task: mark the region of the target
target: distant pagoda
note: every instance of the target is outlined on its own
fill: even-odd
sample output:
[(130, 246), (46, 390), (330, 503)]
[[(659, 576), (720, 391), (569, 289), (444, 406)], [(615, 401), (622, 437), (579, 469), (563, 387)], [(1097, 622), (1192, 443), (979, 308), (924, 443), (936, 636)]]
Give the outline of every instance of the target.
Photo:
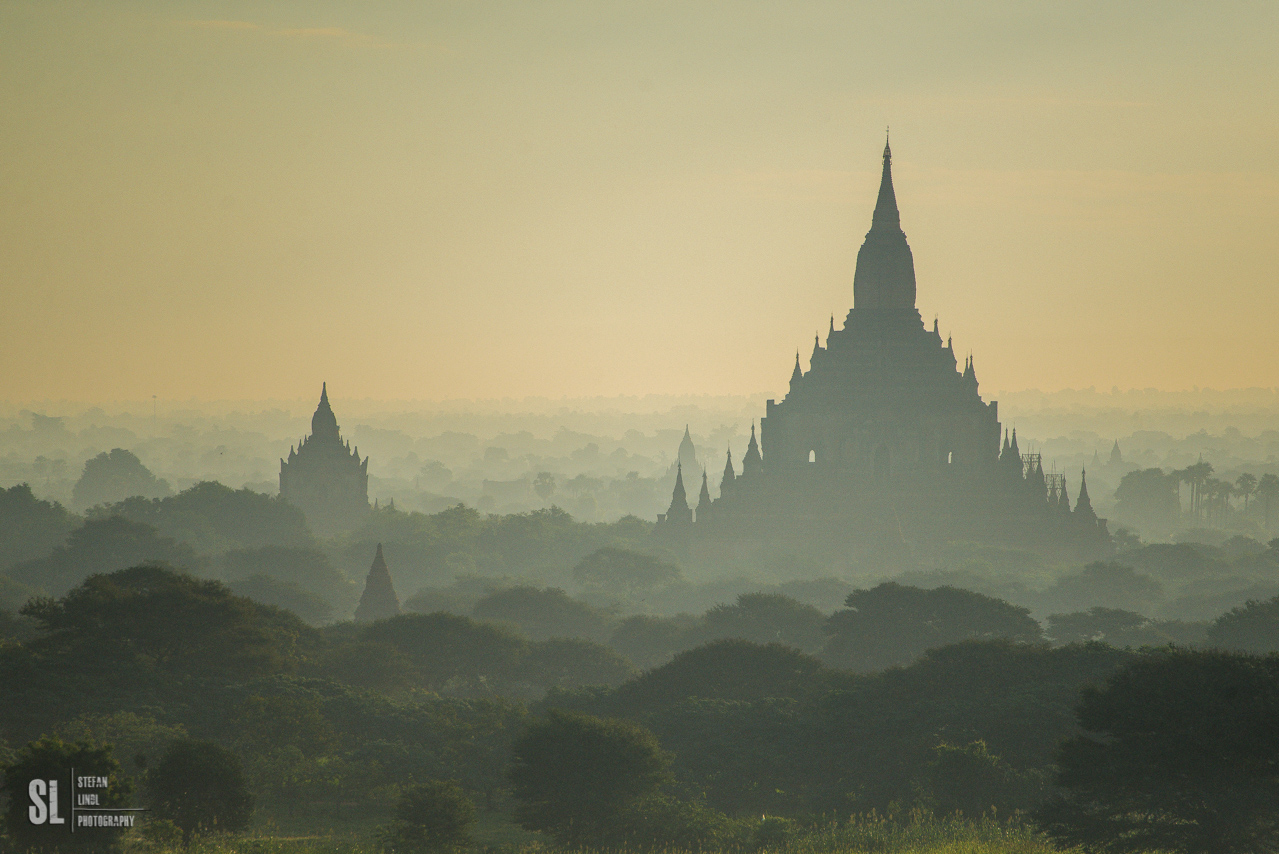
[[(1015, 432), (1003, 432), (996, 403), (982, 398), (972, 355), (960, 362), (950, 337), (942, 338), (937, 320), (927, 328), (917, 307), (917, 285), (912, 251), (903, 232), (891, 171), (891, 150), (885, 141), (879, 190), (869, 229), (858, 252), (852, 285), (853, 305), (839, 330), (832, 318), (825, 343), (816, 337), (807, 372), (797, 351), (785, 398), (767, 400), (764, 417), (754, 426), (738, 474), (728, 453), (718, 497), (711, 501), (705, 486), (693, 522), (678, 469), (669, 511), (658, 516), (657, 534), (677, 548), (687, 544), (695, 556), (767, 554), (780, 548), (803, 554), (824, 549), (823, 560), (869, 559), (887, 566), (913, 552), (921, 560), (935, 560), (951, 542), (991, 542), (1048, 552), (1067, 551), (1089, 560), (1107, 557), (1114, 549), (1105, 522), (1094, 514), (1081, 471), (1080, 494), (1072, 511), (1064, 474), (1045, 473), (1040, 452), (1021, 452)], [(1116, 443), (1111, 460), (1122, 461)]]
[(342, 440), (336, 419), (327, 397), (327, 387), (324, 383), (319, 404), (312, 419), (312, 433), (291, 450), (287, 460), (282, 459), (280, 471), (280, 497), (302, 510), (314, 532), (325, 537), (353, 528), (369, 511), (367, 457), (361, 461), (358, 451)]
[(383, 556), (382, 545), (379, 543), (369, 572), (367, 576), (364, 590), (354, 615), (355, 622), (371, 622), (401, 615), (400, 604), (386, 563)]

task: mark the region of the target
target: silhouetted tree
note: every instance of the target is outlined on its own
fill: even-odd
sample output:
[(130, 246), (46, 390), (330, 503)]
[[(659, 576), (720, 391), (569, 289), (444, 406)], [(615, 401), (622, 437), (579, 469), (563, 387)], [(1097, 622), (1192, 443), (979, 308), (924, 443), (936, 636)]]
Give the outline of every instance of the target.
[(551, 710), (544, 719), (531, 723), (513, 745), (513, 763), (509, 774), (517, 804), (515, 818), (524, 828), (545, 832), (563, 844), (588, 844), (605, 836), (619, 812), (654, 792), (668, 779), (669, 758), (661, 749), (654, 734), (630, 721), (597, 718), (579, 713)]
[(1123, 476), (1116, 491), (1116, 516), (1141, 527), (1163, 530), (1175, 525), (1180, 508), (1178, 496), (1178, 473), (1166, 474), (1159, 467), (1129, 472)]
[(68, 851), (73, 852), (107, 852), (116, 850), (121, 840), (121, 830), (95, 827), (92, 832), (71, 833), (68, 824), (54, 825), (47, 823), (35, 824), (29, 819), (28, 808), (32, 806), (28, 787), (32, 780), (56, 780), (62, 783), (58, 793), (59, 816), (65, 823), (72, 820), (72, 790), (67, 784), (71, 769), (75, 767), (77, 775), (107, 777), (111, 784), (105, 789), (96, 790), (103, 808), (129, 808), (133, 787), (132, 781), (122, 776), (119, 763), (115, 760), (111, 746), (82, 741), (69, 743), (55, 737), (47, 736), (27, 745), (3, 768), (5, 781), (1, 790), (6, 797), (5, 825), (12, 850), (26, 852)]
[(285, 548), (304, 549), (315, 546), (302, 511), (281, 499), (244, 488), (235, 490), (215, 481), (204, 481), (172, 496), (159, 498), (134, 497), (122, 500), (101, 510), (102, 515), (117, 515), (153, 526), (163, 535), (188, 544), (203, 554), (236, 549), (277, 549), (265, 556), (279, 561), (288, 559), (281, 553)]
[(940, 744), (935, 750), (935, 758), (927, 764), (927, 796), (933, 808), (943, 814), (959, 813), (974, 820), (988, 813), (1002, 814), (1029, 808), (1038, 804), (1046, 789), (1047, 775), (1037, 771), (1019, 772), (990, 751), (984, 741), (978, 740), (965, 745)]
[(1244, 499), (1244, 512), (1246, 514), (1250, 497), (1255, 493), (1258, 482), (1257, 476), (1246, 472), (1241, 474), (1236, 478), (1235, 485), (1235, 494)]
[(556, 489), (556, 480), (553, 474), (547, 471), (543, 471), (538, 473), (533, 482), (533, 488), (536, 494), (544, 501), (549, 500), (550, 496), (553, 495)]
[(586, 604), (571, 598), (563, 590), (556, 588), (538, 589), (527, 585), (494, 591), (477, 602), (472, 613), (478, 619), (511, 623), (533, 640), (543, 640), (553, 637), (580, 637), (603, 642), (609, 636), (610, 622), (607, 616)]
[(76, 517), (58, 503), (37, 499), (26, 483), (0, 490), (0, 571), (4, 571), (16, 563), (43, 557), (65, 543), (67, 537), (77, 524)]
[(86, 462), (83, 472), (73, 489), (72, 498), (75, 507), (82, 509), (121, 501), (131, 496), (141, 496), (147, 498), (159, 498), (173, 494), (168, 482), (158, 479), (131, 451), (118, 448), (99, 454)]
[(66, 544), (55, 549), (48, 557), (18, 564), (11, 571), (12, 576), (23, 583), (43, 589), (53, 595), (61, 595), (93, 574), (106, 573), (150, 562), (189, 567), (198, 566), (196, 555), (189, 546), (159, 535), (151, 526), (116, 517), (89, 520), (69, 535)]
[(395, 820), (386, 835), (387, 848), (392, 852), (442, 852), (455, 850), (465, 847), (476, 816), (475, 805), (455, 782), (429, 781), (406, 788), (395, 807)]
[(288, 610), (310, 624), (316, 625), (328, 622), (333, 616), (333, 607), (326, 600), (296, 585), (263, 574), (259, 574), (229, 582), (229, 588), (234, 594), (252, 599), (256, 602)]
[(507, 681), (511, 678), (519, 661), (525, 653), (527, 641), (500, 627), (478, 623), (467, 618), (440, 612), (431, 614), (410, 614), (377, 622), (369, 626), (361, 635), (362, 640), (390, 644), (406, 657), (427, 687), (438, 690), (453, 678)]
[(828, 621), (829, 638), (821, 657), (828, 666), (866, 672), (908, 663), (930, 649), (970, 639), (1005, 638), (1020, 642), (1036, 642), (1042, 639), (1041, 628), (1026, 609), (992, 597), (948, 586), (928, 590), (886, 582), (872, 589), (855, 591), (846, 598), (846, 609), (833, 614)]
[(1262, 500), (1265, 520), (1265, 527), (1268, 532), (1271, 528), (1271, 508), (1279, 497), (1279, 476), (1267, 473), (1262, 475), (1257, 484), (1256, 493)]
[(625, 618), (614, 631), (608, 644), (640, 668), (648, 668), (662, 664), (687, 647), (687, 624), (679, 619), (657, 617), (645, 615), (639, 615)]
[(1097, 640), (1121, 648), (1132, 647), (1199, 644), (1204, 640), (1207, 627), (1205, 623), (1150, 619), (1136, 612), (1097, 606), (1087, 611), (1053, 615), (1048, 618), (1048, 635), (1058, 644), (1081, 643)]
[(1162, 585), (1151, 577), (1136, 572), (1132, 567), (1116, 563), (1096, 562), (1088, 565), (1079, 573), (1061, 577), (1045, 594), (1056, 606), (1076, 610), (1080, 610), (1101, 604), (1129, 610), (1147, 609), (1164, 597)]
[(308, 631), (296, 617), (233, 595), (221, 582), (201, 580), (163, 566), (145, 565), (92, 577), (60, 599), (36, 598), (22, 612), (36, 619), (49, 634), (34, 645), (74, 662), (116, 662), (133, 661), (177, 673), (242, 677), (272, 673), (291, 668), (296, 660), (298, 638)]
[(777, 644), (761, 645), (738, 639), (726, 639), (709, 643), (678, 654), (671, 661), (624, 684), (616, 691), (615, 702), (619, 709), (647, 708), (675, 703), (691, 697), (731, 700), (750, 700), (773, 697), (800, 697), (809, 695), (821, 687), (817, 677), (822, 665), (817, 659), (798, 650)]
[(530, 644), (527, 653), (518, 666), (517, 677), (540, 687), (573, 688), (590, 685), (617, 686), (636, 673), (630, 663), (609, 647), (579, 638), (554, 638)]
[(738, 638), (762, 644), (779, 643), (813, 653), (820, 651), (825, 640), (826, 630), (826, 615), (813, 606), (803, 604), (788, 596), (775, 593), (740, 594), (734, 605), (716, 605), (703, 616), (701, 626), (691, 633), (698, 640), (707, 639)]
[(611, 547), (603, 547), (586, 556), (574, 567), (573, 574), (575, 579), (583, 585), (600, 588), (604, 591), (625, 596), (632, 596), (679, 580), (680, 573), (677, 567), (658, 558), (626, 549)]
[(1175, 650), (1144, 656), (1109, 678), (1101, 688), (1085, 687), (1077, 718), (1085, 732), (1063, 743), (1059, 754), (1057, 783), (1063, 793), (1036, 812), (1037, 823), (1059, 844), (1106, 852), (1174, 851), (1189, 854), (1228, 854), (1274, 850), (1279, 843), (1279, 726), (1279, 657), (1263, 658), (1231, 653)]
[(253, 548), (232, 550), (225, 553), (220, 560), (223, 577), (233, 582), (262, 574), (282, 583), (293, 586), (321, 598), (336, 608), (347, 609), (359, 595), (359, 587), (333, 566), (328, 557), (318, 550), (287, 546), (270, 545)]
[(336, 747), (337, 741), (333, 727), (325, 717), (320, 703), (315, 696), (300, 693), (268, 696), (253, 695), (246, 698), (235, 711), (231, 719), (237, 745), (247, 752), (260, 752), (284, 748), (295, 748), (306, 758), (322, 755)]
[(1279, 652), (1279, 596), (1263, 602), (1251, 601), (1220, 616), (1209, 628), (1207, 634), (1208, 640), (1212, 645), (1220, 648), (1259, 654)]
[(147, 786), (156, 816), (172, 821), (182, 831), (184, 844), (189, 844), (194, 836), (209, 833), (234, 833), (246, 829), (253, 810), (253, 799), (249, 793), (241, 761), (235, 753), (212, 742), (188, 740), (181, 740), (170, 747), (147, 778)]

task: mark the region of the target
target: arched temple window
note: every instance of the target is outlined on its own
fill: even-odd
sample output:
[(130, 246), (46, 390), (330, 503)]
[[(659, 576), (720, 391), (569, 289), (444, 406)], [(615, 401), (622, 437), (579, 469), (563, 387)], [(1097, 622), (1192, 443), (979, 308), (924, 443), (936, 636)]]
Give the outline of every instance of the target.
[(816, 455), (815, 450), (810, 450), (808, 456), (808, 463), (816, 463)]

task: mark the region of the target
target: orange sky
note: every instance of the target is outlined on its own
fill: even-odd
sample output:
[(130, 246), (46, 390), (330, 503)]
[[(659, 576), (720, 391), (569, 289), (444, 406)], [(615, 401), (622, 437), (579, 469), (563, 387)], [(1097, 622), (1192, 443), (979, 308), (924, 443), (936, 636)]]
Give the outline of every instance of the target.
[(807, 357), (814, 332), (851, 307), (854, 256), (871, 219), (885, 124), (892, 124), (896, 192), (916, 261), (920, 311), (974, 354), (983, 389), (1279, 386), (1279, 143), (1279, 6), (1272, 3), (636, 3), (9, 3), (0, 6), (0, 283), (4, 300), (0, 400), (256, 399), (304, 397), (325, 379), (346, 398), (422, 399), (781, 391), (798, 346)]

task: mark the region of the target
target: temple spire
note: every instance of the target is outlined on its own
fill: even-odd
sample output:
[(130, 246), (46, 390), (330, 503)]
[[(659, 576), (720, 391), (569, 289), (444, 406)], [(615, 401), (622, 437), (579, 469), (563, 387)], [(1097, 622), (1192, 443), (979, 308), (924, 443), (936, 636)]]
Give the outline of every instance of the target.
[(707, 471), (703, 469), (702, 483), (696, 508), (696, 517), (697, 521), (703, 521), (703, 514), (710, 508), (712, 503), (709, 492)]
[(1096, 515), (1091, 504), (1086, 482), (1086, 470), (1081, 467), (1081, 485), (1074, 512), (1079, 515), (1095, 519)]
[(796, 353), (794, 369), (790, 381), (792, 390), (794, 388), (796, 383), (803, 377), (803, 372), (800, 363), (799, 351), (797, 349)]
[(353, 618), (358, 622), (371, 622), (400, 615), (401, 609), (388, 568), (383, 556), (382, 546), (379, 542), (372, 565), (366, 579), (365, 587)]
[(334, 413), (327, 397), (327, 384), (322, 382), (322, 392), (320, 400), (312, 419), (312, 436), (316, 438), (335, 440), (339, 439), (339, 430)]
[(887, 139), (883, 153), (883, 161), (880, 186), (876, 205), (873, 216), (873, 225), (882, 223), (900, 226), (900, 216), (895, 196), (891, 171), (891, 149)]
[(736, 478), (736, 474), (733, 466), (730, 447), (727, 452), (727, 459), (720, 487), (721, 498), (731, 488)]
[(750, 438), (748, 444), (747, 450), (743, 458), (743, 476), (749, 476), (761, 470), (763, 465), (762, 455), (756, 438), (755, 425), (752, 423)]
[(687, 501), (687, 497), (682, 477), (682, 464), (677, 462), (677, 476), (672, 496), (672, 500), (667, 512), (663, 518), (667, 523), (690, 525), (693, 520), (692, 510)]

